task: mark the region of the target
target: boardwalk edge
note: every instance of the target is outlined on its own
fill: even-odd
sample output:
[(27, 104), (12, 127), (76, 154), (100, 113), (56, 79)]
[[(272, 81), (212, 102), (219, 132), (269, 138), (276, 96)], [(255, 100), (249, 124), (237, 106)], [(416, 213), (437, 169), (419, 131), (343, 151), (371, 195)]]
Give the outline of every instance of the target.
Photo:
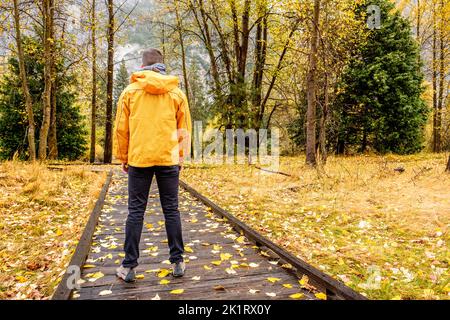
[[(90, 214), (89, 219), (72, 257), (68, 266), (77, 266), (81, 268), (85, 261), (89, 253), (91, 243), (100, 214), (112, 179), (113, 172), (110, 170), (104, 183), (102, 189), (93, 209)], [(52, 300), (66, 300), (70, 299), (73, 289), (68, 288), (67, 281), (71, 274), (66, 270), (57, 288), (52, 297)]]

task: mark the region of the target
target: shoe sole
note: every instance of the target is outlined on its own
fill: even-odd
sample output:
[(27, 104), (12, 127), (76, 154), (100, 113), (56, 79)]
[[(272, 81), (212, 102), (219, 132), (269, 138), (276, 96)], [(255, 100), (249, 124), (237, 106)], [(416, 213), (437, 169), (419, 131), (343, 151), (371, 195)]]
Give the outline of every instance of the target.
[(172, 276), (176, 278), (180, 278), (184, 276), (184, 272), (183, 274), (173, 274), (172, 272)]
[(134, 277), (132, 279), (128, 279), (128, 276), (124, 278), (124, 277), (118, 274), (116, 274), (117, 277), (127, 283), (134, 283), (136, 281)]

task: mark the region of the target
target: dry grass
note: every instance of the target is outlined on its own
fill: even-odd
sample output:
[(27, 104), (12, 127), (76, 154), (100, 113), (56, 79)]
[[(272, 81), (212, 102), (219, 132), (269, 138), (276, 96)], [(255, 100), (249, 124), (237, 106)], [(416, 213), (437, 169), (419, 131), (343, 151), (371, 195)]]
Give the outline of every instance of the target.
[(45, 165), (16, 162), (5, 162), (0, 164), (0, 299), (45, 299), (51, 296), (69, 260), (84, 227), (91, 209), (99, 193), (106, 175), (90, 172), (81, 166), (68, 168), (61, 171), (50, 171)]
[[(450, 227), (450, 174), (444, 174), (446, 156), (424, 154), (415, 156), (366, 156), (343, 158), (332, 157), (324, 168), (312, 169), (304, 165), (304, 157), (282, 158), (280, 171), (291, 173), (294, 177), (288, 177), (264, 172), (250, 166), (193, 166), (185, 170), (184, 179), (205, 194), (259, 231), (305, 260), (371, 298), (380, 299), (449, 299)], [(393, 170), (401, 166), (406, 170), (401, 174)]]

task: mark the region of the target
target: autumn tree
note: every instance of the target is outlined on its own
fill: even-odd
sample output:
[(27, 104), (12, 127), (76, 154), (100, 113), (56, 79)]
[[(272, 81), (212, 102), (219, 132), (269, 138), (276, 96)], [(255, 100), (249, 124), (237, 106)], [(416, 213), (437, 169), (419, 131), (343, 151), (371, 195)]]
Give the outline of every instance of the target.
[(318, 48), (319, 26), (320, 4), (320, 0), (314, 0), (314, 6), (313, 17), (311, 27), (311, 34), (309, 58), (309, 65), (307, 79), (307, 101), (308, 105), (306, 122), (307, 120), (306, 143), (306, 163), (312, 166), (316, 166), (316, 91), (317, 53)]
[(47, 142), (50, 125), (52, 104), (51, 97), (51, 92), (53, 87), (54, 77), (54, 42), (54, 0), (44, 0), (42, 3), (42, 10), (44, 30), (43, 36), (45, 68), (44, 69), (44, 79), (45, 87), (43, 95), (43, 119), (39, 134), (39, 159), (42, 161), (47, 159)]
[(35, 122), (34, 118), (33, 105), (30, 93), (27, 74), (25, 66), (25, 62), (24, 53), (22, 45), (22, 41), (21, 28), (19, 7), (18, 0), (13, 1), (15, 36), (19, 68), (20, 80), (24, 97), (27, 115), (28, 125), (27, 131), (29, 159), (33, 161), (36, 159), (35, 131)]
[[(24, 94), (22, 88), (18, 57), (9, 58), (8, 70), (0, 82), (0, 159), (11, 159), (15, 154), (20, 159), (25, 159), (29, 156), (26, 151), (30, 149), (27, 142), (23, 137), (28, 125)], [(66, 60), (59, 59), (54, 72), (55, 81), (59, 84), (54, 92), (56, 104), (56, 121), (55, 125), (58, 137), (58, 159), (67, 160), (76, 160), (83, 156), (86, 149), (86, 132), (84, 119), (77, 104), (78, 96), (73, 86), (77, 81), (73, 75), (65, 72)], [(38, 126), (42, 124), (43, 120), (42, 96), (45, 91), (45, 63), (43, 58), (44, 52), (40, 37), (22, 37), (24, 53), (23, 57), (29, 85), (29, 90), (35, 121)]]

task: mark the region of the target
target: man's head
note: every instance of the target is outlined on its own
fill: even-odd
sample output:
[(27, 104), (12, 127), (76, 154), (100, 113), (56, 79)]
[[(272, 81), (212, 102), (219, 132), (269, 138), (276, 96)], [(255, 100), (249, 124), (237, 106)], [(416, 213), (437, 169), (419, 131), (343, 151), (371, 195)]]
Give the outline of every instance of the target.
[(163, 63), (163, 56), (161, 52), (157, 49), (152, 48), (144, 50), (142, 57), (142, 66), (144, 67), (152, 65), (158, 63)]

